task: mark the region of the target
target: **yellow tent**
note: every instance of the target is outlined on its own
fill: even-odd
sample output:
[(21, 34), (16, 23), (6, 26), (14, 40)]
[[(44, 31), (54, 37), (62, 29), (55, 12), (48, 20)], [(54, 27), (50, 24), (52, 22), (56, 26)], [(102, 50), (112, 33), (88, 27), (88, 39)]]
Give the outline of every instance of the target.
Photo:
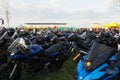
[(103, 28), (119, 28), (120, 26), (120, 24), (116, 22), (111, 22), (113, 23), (107, 24), (102, 25), (105, 27)]
[(119, 24), (117, 22), (113, 22), (112, 24), (111, 22), (111, 28), (119, 28)]

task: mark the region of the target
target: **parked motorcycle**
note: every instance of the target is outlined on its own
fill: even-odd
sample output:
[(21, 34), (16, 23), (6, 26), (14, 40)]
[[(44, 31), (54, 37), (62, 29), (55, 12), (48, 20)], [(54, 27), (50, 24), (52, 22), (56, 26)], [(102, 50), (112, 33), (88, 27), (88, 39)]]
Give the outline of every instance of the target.
[[(60, 41), (60, 42), (57, 43), (53, 45), (49, 48), (48, 49), (44, 49), (39, 45), (32, 45), (32, 43), (27, 40), (26, 40), (23, 38), (18, 38), (9, 46), (8, 50), (7, 50), (10, 55), (10, 62), (6, 64), (3, 64), (0, 71), (1, 74), (0, 75), (2, 80), (8, 80), (6, 79), (13, 80), (19, 80), (21, 75), (22, 67), (23, 65), (24, 67), (27, 71), (27, 72), (32, 73), (33, 73), (44, 70), (57, 71), (61, 68), (64, 62), (70, 57), (71, 45), (69, 43)], [(6, 69), (5, 70), (5, 71), (2, 70)]]
[(80, 60), (76, 69), (75, 68), (75, 73), (74, 77), (78, 80), (111, 80), (109, 79), (113, 80), (114, 76), (115, 78), (116, 76), (119, 72), (119, 68), (116, 66), (112, 66), (116, 64), (115, 63), (114, 60), (118, 58), (116, 56), (115, 58), (117, 50), (111, 47), (107, 46), (103, 44), (101, 44), (97, 42), (95, 42), (92, 46), (88, 54), (83, 57), (84, 58)]

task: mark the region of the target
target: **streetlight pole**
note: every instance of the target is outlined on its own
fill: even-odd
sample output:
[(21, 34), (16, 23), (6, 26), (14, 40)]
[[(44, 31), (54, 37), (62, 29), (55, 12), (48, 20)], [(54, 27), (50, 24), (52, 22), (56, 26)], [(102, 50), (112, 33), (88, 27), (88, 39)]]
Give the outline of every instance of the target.
[(0, 7), (2, 7), (5, 18), (6, 22), (5, 20), (7, 28), (9, 28), (10, 19), (10, 15), (9, 4), (9, 0), (0, 0), (1, 2), (0, 3)]

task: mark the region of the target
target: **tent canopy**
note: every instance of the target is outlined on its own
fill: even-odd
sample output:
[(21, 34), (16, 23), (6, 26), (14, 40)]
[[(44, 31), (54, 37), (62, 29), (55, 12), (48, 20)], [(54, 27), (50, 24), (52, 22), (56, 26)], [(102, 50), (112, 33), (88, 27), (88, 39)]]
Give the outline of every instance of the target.
[(120, 24), (116, 22), (111, 22), (113, 23), (107, 24), (102, 25), (105, 27), (103, 28), (119, 28), (120, 26)]

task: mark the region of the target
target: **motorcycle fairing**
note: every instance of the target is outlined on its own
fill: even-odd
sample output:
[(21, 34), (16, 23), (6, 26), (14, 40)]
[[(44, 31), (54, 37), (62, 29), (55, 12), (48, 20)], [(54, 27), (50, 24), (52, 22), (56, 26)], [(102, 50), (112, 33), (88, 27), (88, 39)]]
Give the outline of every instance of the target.
[(84, 68), (84, 61), (82, 59), (78, 64), (77, 68), (76, 72), (77, 70), (77, 75), (78, 79), (76, 80), (82, 80), (91, 72), (87, 70)]
[(43, 50), (41, 46), (37, 45), (33, 45), (29, 53), (25, 52), (27, 53), (18, 53), (14, 55), (10, 55), (10, 58), (13, 59), (24, 59), (32, 55), (39, 54), (39, 52), (43, 52), (41, 51)]
[(43, 53), (43, 48), (41, 46), (37, 45), (33, 45), (30, 51), (30, 54), (33, 55), (40, 53)]
[[(108, 76), (101, 79), (105, 80), (108, 80), (112, 78), (118, 74), (119, 73), (119, 69), (115, 67), (112, 72), (112, 74), (108, 74)], [(110, 69), (107, 69), (107, 73), (109, 70)]]
[(10, 55), (10, 58), (14, 60), (20, 59), (24, 59), (28, 57), (28, 54), (23, 54), (19, 53), (21, 54)]
[(110, 79), (119, 73), (119, 69), (117, 68), (113, 68), (112, 70), (114, 71), (110, 72), (109, 73), (110, 69), (107, 67), (110, 66), (106, 63), (102, 65), (96, 69), (92, 71), (88, 70), (87, 71), (84, 67), (84, 61), (80, 61), (77, 67), (77, 71), (76, 69), (77, 73), (77, 80), (109, 80)]
[[(108, 61), (108, 58), (112, 55), (116, 53), (116, 50), (115, 49), (110, 47), (103, 44), (102, 44), (95, 42), (94, 42), (86, 58), (85, 62), (85, 66), (86, 70), (92, 70), (96, 68), (106, 61), (107, 59)], [(88, 62), (92, 63), (88, 66), (87, 63)]]
[[(93, 71), (82, 80), (108, 80), (112, 78), (113, 77), (118, 74), (119, 71), (118, 68), (114, 68), (113, 70), (114, 71), (109, 74), (109, 72), (108, 63), (107, 65), (106, 63), (102, 65)], [(106, 77), (106, 75), (107, 75), (107, 76)]]

